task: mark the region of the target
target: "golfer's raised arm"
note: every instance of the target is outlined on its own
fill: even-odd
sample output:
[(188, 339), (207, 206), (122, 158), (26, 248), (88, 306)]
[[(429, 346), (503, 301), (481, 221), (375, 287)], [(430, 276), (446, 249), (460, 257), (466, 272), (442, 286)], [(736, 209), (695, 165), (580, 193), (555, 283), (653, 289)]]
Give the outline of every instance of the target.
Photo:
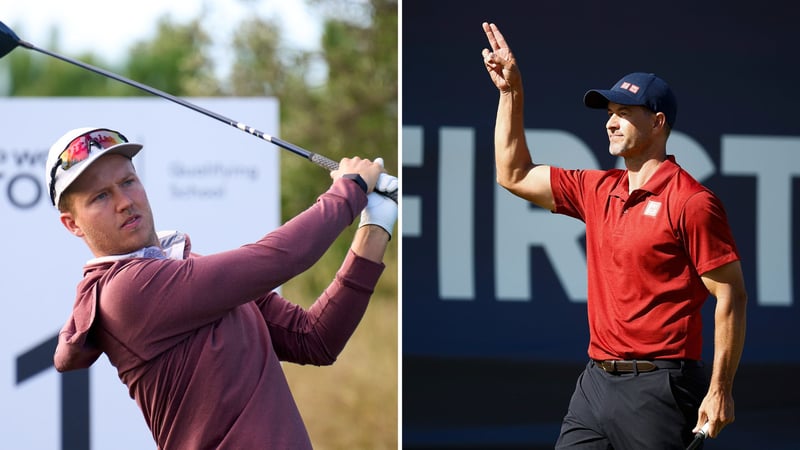
[(491, 48), (482, 50), (485, 66), (492, 80), (500, 93), (495, 130), (495, 155), (498, 184), (516, 195), (552, 211), (554, 205), (550, 182), (550, 171), (548, 166), (534, 164), (526, 142), (523, 118), (523, 107), (524, 99), (521, 75), (512, 52), (496, 25), (483, 22), (483, 27)]

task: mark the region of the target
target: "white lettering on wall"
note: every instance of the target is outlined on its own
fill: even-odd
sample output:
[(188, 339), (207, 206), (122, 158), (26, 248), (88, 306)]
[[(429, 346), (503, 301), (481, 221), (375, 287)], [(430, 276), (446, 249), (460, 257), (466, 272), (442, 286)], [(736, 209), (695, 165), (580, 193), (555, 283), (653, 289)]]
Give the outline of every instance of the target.
[[(495, 199), (495, 263), (496, 297), (502, 301), (528, 301), (535, 295), (530, 286), (530, 272), (529, 246), (539, 246), (543, 248), (569, 299), (574, 302), (587, 301), (587, 277), (585, 253), (579, 242), (585, 232), (584, 224), (572, 218), (553, 214), (511, 194), (497, 185)], [(553, 130), (527, 130), (526, 139), (535, 157), (534, 162), (546, 162), (553, 165), (589, 168), (598, 168), (598, 163), (591, 151), (584, 143), (569, 133)]]
[(470, 128), (454, 128), (442, 127), (439, 134), (440, 147), (438, 184), (439, 196), (438, 219), (439, 232), (438, 236), (439, 260), (439, 297), (444, 300), (472, 300), (475, 296), (474, 231), (474, 162), (475, 158), (474, 139), (474, 130)]
[(762, 305), (777, 306), (792, 306), (792, 248), (792, 228), (791, 224), (792, 210), (792, 178), (800, 176), (800, 138), (793, 137), (724, 135), (722, 139), (721, 165), (723, 174), (756, 176), (756, 262), (758, 303)]
[[(800, 137), (722, 135), (721, 140), (721, 175), (756, 177), (756, 260), (757, 303), (762, 306), (789, 306), (793, 305), (792, 264), (792, 177), (800, 177)], [(586, 259), (580, 242), (584, 234), (584, 224), (574, 219), (550, 213), (514, 196), (495, 184), (494, 237), (495, 295), (498, 301), (532, 301), (536, 291), (531, 285), (530, 247), (542, 247), (570, 302), (585, 302), (587, 289)], [(475, 300), (475, 273), (474, 232), (475, 208), (484, 213), (480, 205), (475, 205), (475, 153), (474, 133), (473, 129), (443, 127), (439, 134), (438, 210), (439, 294), (442, 300)], [(537, 162), (575, 168), (600, 168), (591, 150), (576, 136), (560, 130), (526, 130), (526, 138)], [(668, 150), (688, 172), (701, 182), (716, 173), (716, 167), (705, 149), (688, 135), (673, 130)], [(403, 127), (403, 166), (408, 167), (423, 167), (423, 131), (421, 127)], [(423, 217), (419, 196), (403, 195), (403, 237), (421, 237)]]
[[(402, 129), (403, 154), (402, 164), (406, 167), (422, 167), (424, 159), (423, 136), (423, 128), (416, 126), (407, 126)], [(406, 237), (420, 237), (422, 234), (422, 226), (421, 213), (422, 201), (418, 196), (412, 195), (403, 195), (402, 202), (402, 235)]]

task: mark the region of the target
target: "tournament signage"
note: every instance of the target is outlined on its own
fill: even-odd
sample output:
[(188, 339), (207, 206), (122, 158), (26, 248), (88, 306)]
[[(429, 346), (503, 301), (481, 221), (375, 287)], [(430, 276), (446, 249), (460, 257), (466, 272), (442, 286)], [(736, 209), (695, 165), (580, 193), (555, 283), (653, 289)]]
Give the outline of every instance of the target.
[[(794, 77), (800, 67), (791, 46), (800, 40), (788, 3), (754, 10), (749, 2), (727, 2), (724, 16), (709, 5), (693, 3), (611, 5), (597, 2), (505, 2), (502, 8), (487, 8), (485, 2), (434, 2), (404, 1), (403, 66), (403, 441), (406, 448), (441, 446), (496, 448), (552, 448), (578, 375), (587, 361), (588, 335), (586, 313), (587, 273), (583, 222), (544, 211), (506, 192), (495, 183), (493, 135), (498, 93), (482, 65), (481, 50), (488, 45), (480, 23), (493, 20), (508, 40), (524, 78), (526, 138), (536, 162), (571, 168), (610, 169), (622, 163), (608, 154), (605, 111), (586, 109), (581, 98), (589, 88), (609, 89), (626, 72), (651, 71), (668, 81), (678, 97), (677, 122), (666, 147), (681, 165), (723, 199), (741, 255), (748, 295), (747, 340), (735, 384), (736, 420), (713, 444), (717, 449), (757, 448), (751, 436), (769, 434), (770, 448), (794, 448), (790, 430), (800, 419), (800, 396), (791, 375), (800, 365), (800, 127), (795, 117), (800, 98)], [(714, 298), (704, 306), (704, 359), (710, 364), (713, 353)]]
[[(5, 256), (0, 281), (5, 319), (0, 331), (0, 430), (4, 448), (53, 449), (137, 449), (156, 448), (140, 411), (105, 356), (89, 369), (58, 374), (52, 365), (57, 333), (69, 315), (84, 263), (92, 257), (84, 242), (65, 231), (46, 191), (44, 165), (50, 145), (69, 129), (88, 126), (106, 127), (121, 131), (129, 140), (145, 145), (133, 162), (147, 190), (158, 230), (178, 229), (190, 235), (195, 253), (208, 254), (234, 248), (256, 240), (280, 224), (279, 171), (279, 149), (249, 135), (221, 126), (210, 119), (158, 98), (5, 98), (0, 103), (0, 247)], [(237, 118), (278, 134), (278, 101), (266, 98), (204, 98), (190, 100), (203, 107)]]

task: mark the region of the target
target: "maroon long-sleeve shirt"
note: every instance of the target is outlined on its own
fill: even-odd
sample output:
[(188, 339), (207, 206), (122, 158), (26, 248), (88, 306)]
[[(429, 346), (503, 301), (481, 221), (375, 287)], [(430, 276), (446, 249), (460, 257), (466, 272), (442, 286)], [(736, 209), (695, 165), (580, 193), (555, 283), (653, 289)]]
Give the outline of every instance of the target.
[(384, 266), (349, 253), (331, 285), (307, 311), (287, 301), (272, 290), (312, 265), (365, 206), (367, 197), (351, 180), (339, 180), (310, 208), (255, 243), (230, 251), (202, 257), (191, 254), (187, 238), (183, 259), (132, 257), (87, 263), (71, 316), (60, 333), (54, 361), (59, 372), (88, 367), (104, 352), (142, 410), (159, 449), (310, 449), (310, 440), (278, 361), (320, 365), (333, 363), (360, 320)]

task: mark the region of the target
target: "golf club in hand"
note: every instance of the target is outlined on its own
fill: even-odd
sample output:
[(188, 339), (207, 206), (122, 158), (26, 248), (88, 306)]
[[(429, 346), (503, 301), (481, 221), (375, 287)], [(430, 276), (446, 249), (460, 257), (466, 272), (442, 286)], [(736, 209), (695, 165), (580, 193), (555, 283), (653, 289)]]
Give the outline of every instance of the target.
[[(97, 67), (35, 46), (28, 42), (21, 39), (6, 25), (0, 21), (0, 59), (19, 46), (51, 56), (66, 62), (129, 85), (149, 93), (168, 100), (220, 121), (303, 157), (330, 171), (338, 169), (338, 163), (322, 155), (315, 153), (293, 144), (267, 134), (254, 128), (216, 113), (157, 89)], [(397, 189), (391, 192), (375, 191), (397, 202)]]
[(687, 450), (693, 450), (697, 449), (707, 436), (708, 430), (710, 426), (709, 422), (706, 422), (701, 429), (701, 430), (696, 433), (694, 439), (687, 448)]

